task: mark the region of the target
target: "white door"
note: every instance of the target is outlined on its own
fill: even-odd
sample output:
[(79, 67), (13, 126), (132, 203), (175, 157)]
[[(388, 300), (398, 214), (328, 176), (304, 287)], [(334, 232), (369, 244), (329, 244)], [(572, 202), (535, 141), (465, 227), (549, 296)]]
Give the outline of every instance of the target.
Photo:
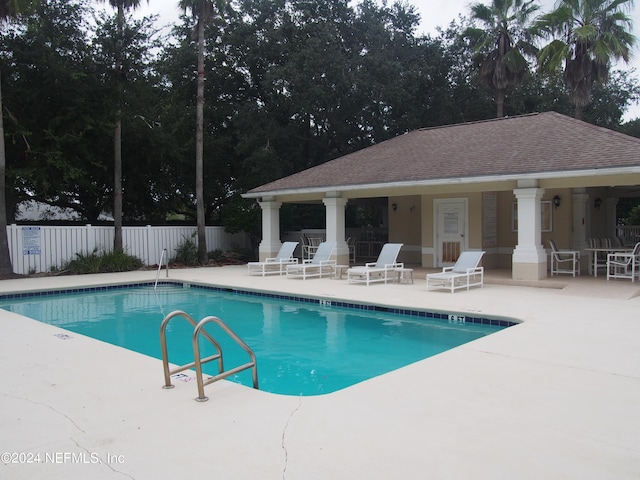
[(445, 199), (436, 201), (435, 205), (436, 209), (435, 243), (437, 257), (436, 262), (438, 267), (453, 265), (459, 257), (460, 253), (468, 248), (467, 237), (468, 220), (467, 215), (467, 199)]

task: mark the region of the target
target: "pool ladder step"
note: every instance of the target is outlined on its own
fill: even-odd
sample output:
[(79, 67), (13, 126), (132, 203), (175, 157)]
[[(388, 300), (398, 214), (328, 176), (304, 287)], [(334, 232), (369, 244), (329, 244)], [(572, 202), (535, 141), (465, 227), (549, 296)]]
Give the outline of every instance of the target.
[[(196, 322), (190, 315), (183, 311), (176, 310), (168, 314), (162, 321), (160, 335), (165, 384), (162, 388), (169, 389), (174, 387), (171, 382), (171, 375), (195, 367), (198, 392), (196, 401), (203, 402), (209, 400), (204, 394), (204, 386), (205, 386), (245, 370), (252, 369), (253, 388), (258, 389), (257, 363), (253, 350), (241, 339), (218, 317), (210, 316), (203, 318), (200, 322)], [(193, 325), (192, 344), (194, 357), (194, 362), (171, 369), (169, 367), (169, 362), (166, 338), (166, 331), (168, 323), (175, 317), (182, 317)], [(249, 355), (250, 361), (226, 371), (224, 369), (222, 347), (204, 328), (208, 323), (215, 323)], [(217, 353), (201, 359), (199, 341), (200, 336), (206, 338), (215, 348)], [(214, 361), (218, 360), (218, 374), (206, 380), (203, 379), (202, 364)]]

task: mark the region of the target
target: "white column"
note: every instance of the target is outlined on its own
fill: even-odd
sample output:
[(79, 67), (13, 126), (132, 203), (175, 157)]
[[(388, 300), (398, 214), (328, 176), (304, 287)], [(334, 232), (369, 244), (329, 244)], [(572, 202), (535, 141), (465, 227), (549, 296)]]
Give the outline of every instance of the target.
[(349, 255), (348, 246), (345, 240), (345, 211), (347, 200), (336, 196), (328, 196), (322, 200), (326, 209), (326, 240), (336, 242), (336, 249), (335, 251), (337, 264), (349, 265)]
[(514, 191), (517, 201), (518, 229), (518, 242), (512, 256), (512, 278), (518, 280), (539, 280), (547, 277), (547, 258), (541, 242), (541, 200), (545, 189), (535, 188), (521, 188)]
[(280, 238), (280, 232), (279, 209), (283, 203), (270, 200), (264, 200), (258, 202), (262, 210), (262, 239), (259, 248), (259, 257), (262, 262), (267, 258), (276, 256), (282, 244)]

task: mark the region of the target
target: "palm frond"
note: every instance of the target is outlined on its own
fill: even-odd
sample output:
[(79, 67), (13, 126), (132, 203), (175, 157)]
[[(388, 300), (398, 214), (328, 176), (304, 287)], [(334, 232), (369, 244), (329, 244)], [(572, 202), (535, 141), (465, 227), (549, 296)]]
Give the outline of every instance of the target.
[(563, 63), (571, 51), (570, 45), (560, 40), (555, 39), (551, 42), (541, 49), (540, 50), (538, 56), (538, 62), (541, 70), (550, 73), (555, 73), (562, 67)]

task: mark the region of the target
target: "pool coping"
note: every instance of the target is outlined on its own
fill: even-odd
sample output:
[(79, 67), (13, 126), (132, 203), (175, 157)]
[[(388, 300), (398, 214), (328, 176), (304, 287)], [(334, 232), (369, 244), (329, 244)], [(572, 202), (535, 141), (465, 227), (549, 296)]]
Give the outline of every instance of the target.
[(383, 312), (420, 318), (440, 320), (456, 324), (472, 323), (507, 328), (521, 324), (522, 321), (512, 318), (508, 319), (504, 318), (468, 315), (468, 313), (405, 308), (400, 308), (379, 303), (371, 303), (355, 302), (343, 299), (297, 295), (289, 295), (262, 290), (233, 288), (222, 286), (210, 285), (194, 282), (165, 281), (153, 282), (118, 283), (99, 286), (44, 290), (17, 292), (6, 294), (0, 294), (0, 301), (72, 293), (77, 293), (105, 291), (140, 287), (161, 286), (183, 286), (187, 285), (191, 288), (233, 293), (256, 297), (261, 297), (289, 301), (314, 304), (325, 307), (342, 307), (357, 310)]

